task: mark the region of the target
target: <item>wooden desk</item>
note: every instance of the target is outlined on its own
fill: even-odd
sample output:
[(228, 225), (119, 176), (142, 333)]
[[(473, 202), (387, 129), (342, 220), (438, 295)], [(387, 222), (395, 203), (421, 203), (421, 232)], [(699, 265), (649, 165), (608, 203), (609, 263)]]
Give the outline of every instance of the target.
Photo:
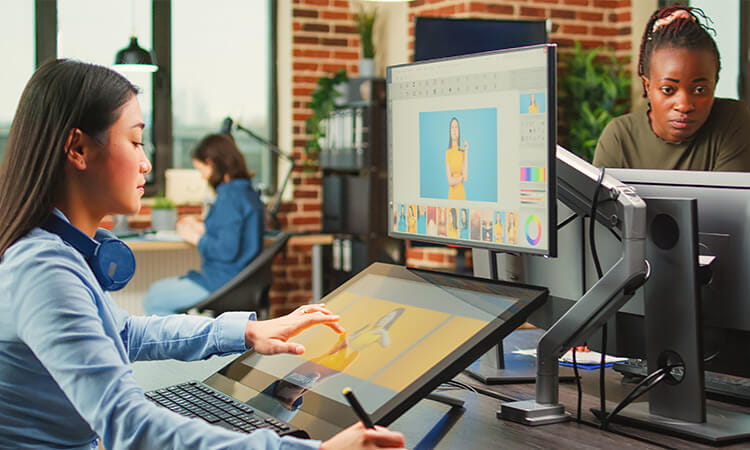
[[(465, 400), (465, 408), (452, 408), (428, 399), (423, 400), (391, 425), (389, 428), (400, 431), (406, 436), (407, 448), (417, 449), (422, 448), (453, 449), (471, 450), (478, 449), (553, 448), (586, 449), (616, 448), (623, 449), (655, 449), (660, 447), (586, 425), (573, 422), (536, 427), (530, 427), (516, 423), (497, 419), (495, 415), (500, 403), (498, 399), (479, 393), (475, 394), (467, 391), (458, 391), (447, 395)], [(468, 380), (460, 376), (456, 379)]]
[[(601, 430), (589, 408), (598, 407), (598, 370), (581, 371), (583, 384), (582, 413), (583, 423), (569, 422), (533, 427), (498, 419), (496, 413), (502, 401), (530, 399), (534, 397), (535, 384), (484, 386), (464, 374), (455, 379), (476, 388), (477, 393), (464, 390), (439, 391), (444, 395), (465, 401), (464, 408), (453, 407), (425, 398), (388, 427), (405, 434), (407, 449), (459, 449), (464, 450), (506, 448), (555, 448), (596, 449), (607, 448), (630, 449), (683, 448), (697, 449), (716, 448), (645, 430), (612, 424), (609, 431)], [(229, 362), (234, 357), (223, 357), (198, 362), (186, 363), (173, 361), (141, 363), (134, 364), (136, 376), (147, 390), (193, 379), (202, 379)], [(609, 410), (632, 389), (632, 385), (621, 383), (619, 374), (608, 368), (606, 379), (606, 388)], [(562, 383), (560, 387), (560, 400), (569, 412), (575, 414), (577, 396), (575, 383)], [(750, 408), (721, 404), (725, 408), (750, 413)], [(748, 448), (748, 442), (722, 448)]]
[[(599, 384), (599, 370), (580, 370), (582, 389), (582, 425), (572, 422), (534, 427), (530, 427), (506, 421), (496, 420), (503, 423), (498, 426), (512, 435), (519, 425), (531, 442), (546, 443), (545, 447), (584, 448), (590, 445), (594, 448), (602, 448), (616, 446), (628, 448), (631, 444), (639, 448), (693, 448), (697, 449), (716, 448), (711, 446), (639, 428), (614, 423), (610, 424), (610, 431), (604, 432), (598, 428), (599, 424), (591, 409), (600, 407)], [(528, 400), (535, 398), (535, 383), (486, 386), (470, 377), (462, 374), (455, 379), (466, 383), (485, 395), (497, 398), (495, 410), (499, 409), (500, 401)], [(605, 370), (605, 391), (607, 403), (607, 411), (611, 411), (636, 385), (622, 382), (622, 375), (610, 368)], [(559, 400), (575, 418), (577, 403), (577, 391), (575, 382), (560, 383), (559, 392)], [(518, 330), (505, 339), (513, 340), (519, 336), (537, 336), (519, 348), (534, 348), (539, 334), (539, 330)], [(708, 400), (706, 404), (745, 414), (750, 414), (750, 407), (746, 407)], [(744, 443), (720, 447), (723, 448), (750, 448), (750, 441)], [(638, 399), (638, 402), (647, 402), (648, 393)]]
[(140, 240), (123, 240), (134, 252), (165, 251), (182, 250), (193, 249), (196, 247), (184, 241), (167, 241), (147, 240), (144, 239)]
[[(494, 403), (494, 407), (489, 407), (483, 414), (489, 417), (476, 418), (472, 420), (487, 422), (487, 431), (494, 434), (496, 442), (511, 442), (544, 448), (671, 448), (707, 449), (715, 447), (670, 436), (652, 431), (611, 423), (609, 432), (598, 429), (598, 422), (589, 409), (599, 407), (598, 384), (598, 370), (596, 371), (581, 371), (583, 395), (582, 400), (582, 423), (571, 422), (531, 427), (495, 418), (494, 412), (499, 408), (501, 401), (533, 399), (535, 384), (483, 386), (463, 374), (456, 379), (473, 386), (482, 393), (498, 397)], [(605, 384), (608, 411), (612, 410), (620, 399), (634, 386), (620, 384), (620, 375), (608, 368)], [(560, 402), (566, 406), (566, 410), (575, 416), (577, 397), (575, 383), (563, 383), (560, 389)], [(750, 413), (750, 409), (733, 405), (721, 404), (723, 408)], [(748, 448), (750, 442), (720, 447), (723, 448)], [(469, 430), (473, 429), (478, 433), (483, 432), (477, 425), (469, 426)], [(486, 404), (476, 406), (481, 409), (488, 408)], [(467, 412), (471, 418), (475, 414), (471, 410)], [(472, 445), (464, 448), (479, 448)]]

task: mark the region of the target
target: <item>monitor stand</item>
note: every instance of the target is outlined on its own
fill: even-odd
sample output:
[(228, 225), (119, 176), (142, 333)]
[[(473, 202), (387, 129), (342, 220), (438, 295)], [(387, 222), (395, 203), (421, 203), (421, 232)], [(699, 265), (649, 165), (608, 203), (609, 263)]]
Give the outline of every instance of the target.
[[(511, 348), (535, 348), (538, 339), (544, 331), (537, 329), (518, 329), (510, 334), (506, 339), (502, 341), (465, 369), (464, 373), (487, 385), (500, 384), (534, 383), (536, 379), (536, 358), (531, 356), (518, 354), (512, 352), (504, 353), (504, 341)], [(567, 367), (560, 367), (560, 381), (575, 381), (575, 376), (573, 370)]]
[[(645, 330), (649, 373), (667, 364), (682, 362), (685, 368), (674, 372), (676, 378), (663, 381), (648, 393), (648, 402), (634, 403), (623, 409), (612, 421), (633, 425), (712, 444), (726, 444), (750, 439), (750, 415), (706, 405), (704, 390), (704, 368), (702, 342), (701, 300), (698, 279), (698, 244), (697, 201), (693, 199), (644, 198), (647, 204), (647, 221), (649, 225), (646, 253), (647, 258), (655, 269), (645, 285)], [(594, 414), (601, 417), (600, 411), (594, 410)]]
[[(536, 382), (536, 357), (503, 352), (506, 344), (510, 349), (526, 348), (536, 348), (536, 344), (543, 331), (538, 329), (525, 330), (520, 329), (513, 332), (489, 351), (464, 370), (466, 374), (487, 385), (498, 384), (532, 383)], [(506, 254), (490, 250), (473, 248), (472, 253), (474, 276), (482, 278), (518, 282), (522, 279), (522, 269), (517, 266), (519, 261)], [(560, 381), (574, 381), (575, 377), (573, 370), (566, 367), (560, 367)]]

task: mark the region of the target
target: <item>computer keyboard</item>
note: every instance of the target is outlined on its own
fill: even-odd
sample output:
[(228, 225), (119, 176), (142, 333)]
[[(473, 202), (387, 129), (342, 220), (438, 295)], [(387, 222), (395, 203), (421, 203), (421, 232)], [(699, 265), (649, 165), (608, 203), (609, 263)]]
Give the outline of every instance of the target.
[(265, 428), (274, 431), (280, 435), (289, 435), (304, 438), (310, 437), (305, 431), (254, 409), (248, 405), (212, 388), (196, 380), (144, 393), (147, 399), (158, 405), (162, 406), (186, 417), (197, 417), (209, 423), (240, 432), (250, 433), (258, 429)]
[[(705, 371), (704, 374), (706, 393), (710, 396), (714, 395), (720, 400), (738, 400), (744, 403), (750, 403), (750, 379), (723, 374), (709, 371)], [(627, 361), (614, 364), (613, 369), (621, 373), (627, 377), (645, 377), (648, 373), (646, 360), (638, 359), (628, 359)]]

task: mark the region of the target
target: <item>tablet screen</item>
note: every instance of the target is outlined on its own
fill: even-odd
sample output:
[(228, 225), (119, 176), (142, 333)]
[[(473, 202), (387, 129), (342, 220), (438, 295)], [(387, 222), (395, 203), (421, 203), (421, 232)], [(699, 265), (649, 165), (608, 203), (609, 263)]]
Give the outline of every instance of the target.
[(376, 263), (327, 296), (323, 301), (330, 310), (341, 316), (340, 322), (347, 332), (338, 334), (326, 326), (314, 326), (292, 339), (305, 346), (305, 354), (264, 356), (250, 350), (220, 372), (223, 376), (251, 389), (255, 393), (242, 401), (306, 430), (315, 437), (315, 420), (321, 420), (342, 428), (357, 420), (341, 393), (344, 387), (351, 387), (366, 410), (377, 423), (387, 424), (439, 384), (451, 378), (499, 340), (499, 331), (503, 336), (518, 326), (546, 293), (544, 289), (438, 273)]

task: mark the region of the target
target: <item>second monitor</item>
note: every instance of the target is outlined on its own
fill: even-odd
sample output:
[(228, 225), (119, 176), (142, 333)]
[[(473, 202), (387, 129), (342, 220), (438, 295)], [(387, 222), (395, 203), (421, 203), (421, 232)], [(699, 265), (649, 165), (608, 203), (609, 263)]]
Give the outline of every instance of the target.
[(556, 45), (547, 44), (389, 67), (387, 73), (388, 120), (390, 236), (439, 243), (555, 256), (557, 247), (556, 234), (556, 187), (555, 164), (556, 126)]

